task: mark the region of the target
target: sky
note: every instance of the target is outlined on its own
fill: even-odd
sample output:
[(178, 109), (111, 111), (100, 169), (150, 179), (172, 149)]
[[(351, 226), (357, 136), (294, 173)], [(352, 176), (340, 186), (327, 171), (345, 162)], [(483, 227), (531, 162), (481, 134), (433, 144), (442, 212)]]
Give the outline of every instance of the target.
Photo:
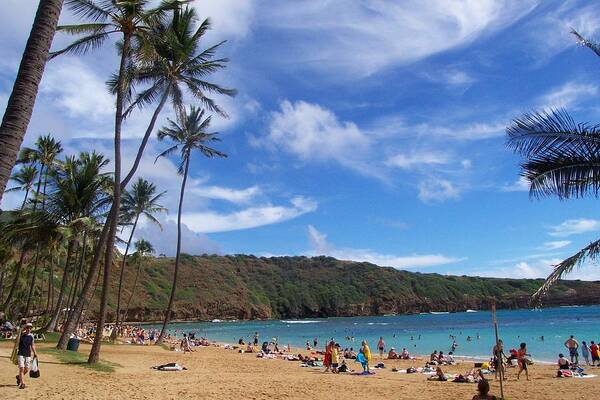
[[(519, 157), (505, 147), (505, 130), (514, 118), (531, 111), (565, 107), (578, 121), (599, 123), (600, 58), (576, 42), (569, 32), (572, 27), (588, 38), (600, 38), (600, 4), (591, 1), (479, 0), (386, 1), (380, 0), (344, 1), (204, 0), (193, 3), (202, 18), (210, 17), (213, 26), (203, 42), (204, 49), (227, 39), (217, 55), (231, 59), (226, 69), (211, 76), (213, 82), (239, 91), (235, 98), (216, 97), (230, 118), (214, 117), (213, 127), (223, 138), (218, 148), (230, 156), (225, 160), (193, 155), (183, 212), (183, 251), (193, 254), (324, 255), (421, 272), (522, 278), (545, 277), (555, 264), (600, 236), (597, 200), (530, 199), (526, 183), (519, 178)], [(61, 140), (67, 154), (97, 149), (112, 158), (113, 100), (104, 83), (119, 66), (113, 41), (86, 56), (62, 56), (48, 63), (24, 145), (31, 145), (39, 135), (50, 133)], [(154, 161), (157, 154), (168, 146), (153, 135), (137, 174), (167, 191), (163, 202), (170, 212), (160, 216), (163, 230), (143, 220), (134, 237), (148, 239), (161, 254), (175, 253), (177, 201), (181, 179), (176, 173), (177, 157)], [(37, 6), (36, 0), (4, 0), (0, 23), (0, 108), (4, 110)], [(135, 113), (125, 123), (123, 147), (124, 167), (127, 171), (152, 112), (150, 108)], [(599, 279), (598, 267), (585, 265), (569, 278)], [(7, 209), (19, 206), (23, 193), (5, 194), (2, 207)], [(73, 39), (58, 33), (52, 47), (57, 50)], [(65, 7), (60, 23), (77, 22)], [(161, 116), (158, 127), (174, 116), (168, 109)]]

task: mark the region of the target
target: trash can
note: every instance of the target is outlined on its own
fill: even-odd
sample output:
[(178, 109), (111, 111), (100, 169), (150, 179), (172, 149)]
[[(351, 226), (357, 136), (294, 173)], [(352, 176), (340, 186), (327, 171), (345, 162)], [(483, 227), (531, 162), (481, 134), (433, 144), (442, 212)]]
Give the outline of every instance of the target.
[(79, 339), (74, 337), (74, 338), (69, 339), (67, 346), (67, 350), (77, 352), (79, 347), (80, 341)]

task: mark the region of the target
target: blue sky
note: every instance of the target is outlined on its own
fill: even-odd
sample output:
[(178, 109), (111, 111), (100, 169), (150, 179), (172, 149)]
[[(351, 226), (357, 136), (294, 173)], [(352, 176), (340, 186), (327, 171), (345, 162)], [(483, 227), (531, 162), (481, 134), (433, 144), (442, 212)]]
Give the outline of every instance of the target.
[[(569, 32), (571, 26), (590, 38), (599, 36), (600, 6), (590, 1), (359, 1), (288, 1), (202, 0), (194, 4), (202, 16), (211, 16), (214, 28), (206, 38), (205, 47), (227, 38), (220, 55), (231, 58), (228, 69), (214, 76), (213, 81), (239, 90), (238, 97), (218, 99), (232, 118), (215, 120), (215, 128), (222, 133), (227, 160), (193, 159), (191, 179), (184, 206), (184, 252), (252, 253), (258, 255), (329, 255), (417, 271), (490, 276), (543, 277), (554, 264), (597, 237), (600, 231), (597, 201), (592, 199), (561, 202), (554, 199), (531, 200), (519, 177), (518, 158), (504, 147), (504, 130), (512, 119), (528, 111), (563, 106), (580, 121), (600, 121), (598, 103), (600, 58), (575, 43)], [(114, 48), (108, 45), (85, 57), (62, 57), (48, 64), (26, 141), (30, 145), (39, 134), (51, 133), (61, 139), (68, 152), (95, 149), (112, 156), (112, 101), (103, 84), (117, 64)], [(161, 253), (173, 254), (175, 246), (175, 215), (180, 178), (175, 174), (175, 159), (153, 163), (155, 155), (166, 146), (153, 138), (138, 173), (168, 191), (163, 231), (144, 223), (136, 236), (149, 239)], [(36, 7), (35, 0), (7, 0), (0, 22), (0, 108), (4, 108)], [(151, 111), (134, 114), (125, 126), (124, 159), (130, 163)], [(571, 278), (596, 279), (593, 267), (585, 266)], [(16, 207), (23, 195), (6, 195), (2, 207)], [(55, 40), (56, 49), (70, 40), (60, 34)], [(65, 10), (61, 22), (70, 23), (74, 18)], [(160, 122), (171, 116), (167, 109)]]

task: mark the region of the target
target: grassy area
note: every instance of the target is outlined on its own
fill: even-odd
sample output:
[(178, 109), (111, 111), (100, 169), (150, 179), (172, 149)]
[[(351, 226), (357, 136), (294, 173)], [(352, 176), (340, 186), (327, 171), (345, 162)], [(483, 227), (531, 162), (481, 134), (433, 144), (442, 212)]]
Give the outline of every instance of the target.
[(109, 373), (114, 372), (116, 367), (120, 367), (119, 364), (110, 362), (103, 360), (95, 364), (87, 364), (88, 354), (71, 351), (65, 351), (52, 348), (41, 348), (37, 351), (42, 354), (46, 354), (54, 356), (59, 362), (66, 364), (76, 365), (96, 371), (100, 372)]

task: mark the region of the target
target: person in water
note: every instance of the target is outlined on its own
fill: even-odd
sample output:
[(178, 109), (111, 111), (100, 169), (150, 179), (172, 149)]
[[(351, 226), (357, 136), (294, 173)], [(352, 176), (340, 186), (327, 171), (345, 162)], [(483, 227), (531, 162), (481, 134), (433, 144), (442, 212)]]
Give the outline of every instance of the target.
[(378, 342), (378, 348), (380, 357), (382, 360), (383, 356), (385, 347), (385, 343), (382, 337), (381, 336)]
[(519, 370), (517, 375), (517, 379), (520, 379), (520, 375), (524, 370), (526, 377), (527, 381), (530, 381), (529, 377), (527, 365), (527, 356), (529, 355), (527, 352), (526, 343), (521, 343), (518, 352), (518, 362)]
[(472, 399), (473, 400), (497, 400), (497, 397), (489, 394), (490, 389), (489, 382), (484, 379), (479, 381), (478, 386), (478, 394), (474, 395)]

